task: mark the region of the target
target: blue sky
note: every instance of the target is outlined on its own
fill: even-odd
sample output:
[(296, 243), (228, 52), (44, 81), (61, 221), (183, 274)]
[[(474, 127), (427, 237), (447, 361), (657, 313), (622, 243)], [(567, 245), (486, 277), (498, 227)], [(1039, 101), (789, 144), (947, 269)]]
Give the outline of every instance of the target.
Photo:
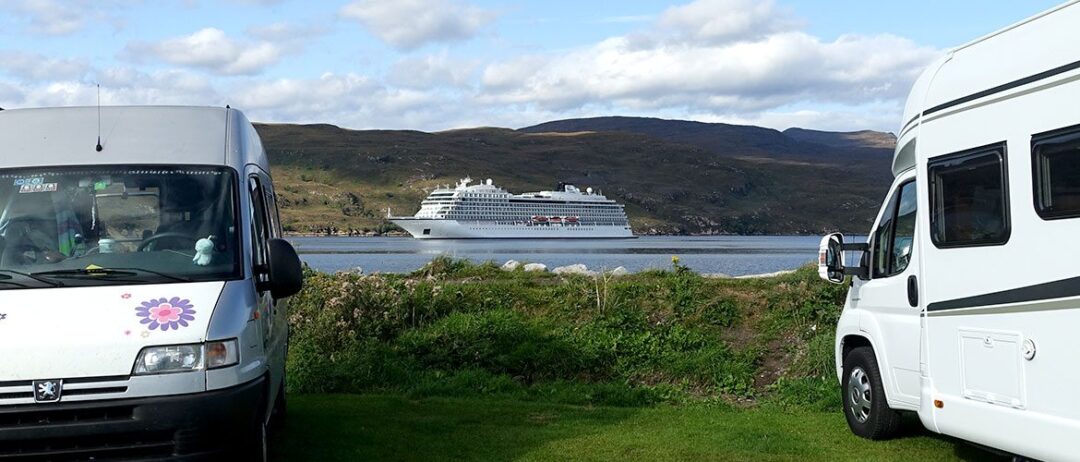
[(244, 109), (252, 119), (271, 122), (330, 123), (352, 128), (403, 128), (437, 130), (480, 125), (518, 127), (560, 118), (620, 114), (762, 125), (781, 129), (793, 126), (834, 130), (895, 129), (908, 88), (921, 69), (943, 51), (1058, 4), (1039, 0), (989, 2), (753, 0), (620, 1), (360, 0), (320, 1), (279, 0), (1, 0), (0, 5), (0, 108), (93, 104), (95, 83), (101, 83), (104, 104), (158, 104), (231, 105)]

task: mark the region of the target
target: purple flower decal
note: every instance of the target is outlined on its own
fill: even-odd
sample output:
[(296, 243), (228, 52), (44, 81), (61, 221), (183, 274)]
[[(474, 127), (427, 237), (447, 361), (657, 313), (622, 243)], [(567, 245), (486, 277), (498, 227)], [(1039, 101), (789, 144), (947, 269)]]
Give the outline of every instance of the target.
[(136, 308), (136, 315), (141, 318), (140, 323), (146, 325), (149, 330), (159, 329), (162, 331), (177, 330), (181, 327), (187, 327), (189, 322), (194, 320), (196, 311), (188, 299), (181, 299), (177, 296), (170, 299), (160, 298), (142, 302), (140, 306)]

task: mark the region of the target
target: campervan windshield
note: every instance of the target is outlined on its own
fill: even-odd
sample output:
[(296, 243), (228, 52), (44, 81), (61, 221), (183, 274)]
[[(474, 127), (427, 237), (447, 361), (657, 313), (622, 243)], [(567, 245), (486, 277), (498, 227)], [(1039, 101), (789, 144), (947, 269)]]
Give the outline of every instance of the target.
[(0, 171), (0, 290), (47, 287), (182, 282), (240, 278), (236, 175), (231, 169), (215, 167), (103, 166), (99, 167), (10, 169)]

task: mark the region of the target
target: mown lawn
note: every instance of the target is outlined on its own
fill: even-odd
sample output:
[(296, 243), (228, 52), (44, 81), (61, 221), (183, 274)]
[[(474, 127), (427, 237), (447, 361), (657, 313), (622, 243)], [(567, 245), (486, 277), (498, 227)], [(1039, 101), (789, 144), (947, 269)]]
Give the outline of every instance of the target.
[(727, 461), (772, 460), (779, 461), (888, 460), (904, 461), (993, 460), (995, 456), (958, 441), (931, 435), (910, 425), (906, 436), (889, 442), (871, 442), (851, 436), (840, 413), (789, 411), (767, 406), (750, 409), (734, 409), (724, 404), (627, 408), (591, 407), (489, 399), (427, 398), (415, 400), (399, 396), (375, 395), (290, 395), (287, 423), (274, 440), (274, 458), (279, 461), (437, 461), (442, 460), (597, 461), (718, 460)]

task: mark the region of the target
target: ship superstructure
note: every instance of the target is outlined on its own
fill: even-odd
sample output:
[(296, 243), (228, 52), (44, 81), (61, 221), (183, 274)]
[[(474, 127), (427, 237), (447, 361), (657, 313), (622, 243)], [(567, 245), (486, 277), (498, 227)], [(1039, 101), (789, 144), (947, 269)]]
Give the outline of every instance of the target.
[(583, 191), (570, 184), (560, 183), (554, 190), (514, 194), (496, 186), (490, 179), (473, 186), (471, 178), (464, 178), (454, 188), (444, 187), (432, 191), (422, 203), (419, 211), (412, 217), (395, 217), (388, 214), (389, 219), (419, 239), (512, 238), (626, 238), (633, 236), (622, 205), (589, 188)]

